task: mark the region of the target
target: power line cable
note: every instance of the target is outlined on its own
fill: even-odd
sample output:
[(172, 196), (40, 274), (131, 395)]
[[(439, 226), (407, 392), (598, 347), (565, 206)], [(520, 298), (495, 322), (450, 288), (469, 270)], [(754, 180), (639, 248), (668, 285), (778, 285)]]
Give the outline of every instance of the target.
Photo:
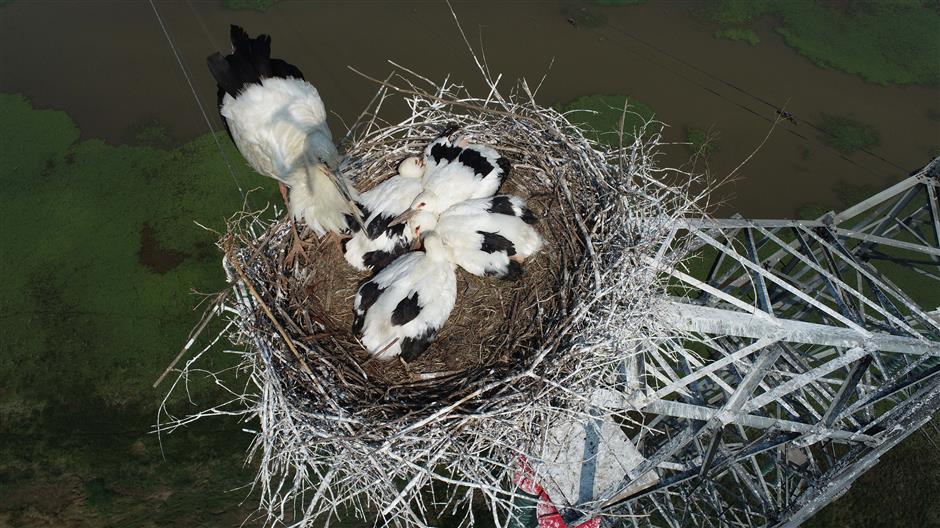
[[(671, 53), (613, 24), (605, 23), (606, 26), (626, 37), (631, 39), (700, 73), (729, 87), (777, 111), (781, 112), (782, 108), (766, 99), (706, 70)], [(895, 168), (906, 172), (908, 169), (866, 148), (858, 150), (881, 161)], [(834, 137), (832, 133), (818, 126), (807, 120), (803, 120), (808, 126), (830, 137)], [(808, 140), (805, 136), (797, 135)], [(849, 159), (842, 156), (845, 160)]]
[(229, 159), (226, 155), (208, 115), (195, 89), (194, 85), (188, 72), (161, 16), (153, 0), (148, 0), (150, 5), (179, 66), (184, 75), (196, 103), (204, 119), (224, 161), (235, 185), (242, 198), (245, 199), (246, 195), (241, 186)]
[[(771, 124), (776, 120), (770, 118), (700, 82), (691, 77), (652, 58), (638, 52), (623, 44), (622, 48), (643, 60), (649, 63), (654, 64), (672, 74), (710, 93), (734, 106), (751, 114)], [(875, 175), (879, 174), (878, 172), (849, 158), (837, 151), (825, 145), (824, 151), (854, 165), (860, 169)], [(783, 128), (784, 131), (808, 142), (815, 142), (812, 139), (796, 131), (789, 128)]]

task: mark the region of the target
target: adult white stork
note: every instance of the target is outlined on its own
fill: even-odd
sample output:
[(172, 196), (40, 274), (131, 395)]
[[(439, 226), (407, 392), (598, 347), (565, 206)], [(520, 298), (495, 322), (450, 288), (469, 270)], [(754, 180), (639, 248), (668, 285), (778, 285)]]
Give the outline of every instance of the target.
[(471, 144), (462, 149), (463, 143), (439, 143), (440, 139), (430, 145), (426, 160), (428, 168), (424, 177), (424, 191), (415, 198), (408, 210), (393, 221), (391, 225), (407, 221), (410, 216), (420, 211), (440, 214), (453, 205), (466, 200), (493, 196), (511, 170), (511, 163), (492, 147), (478, 144)]
[(413, 238), (405, 229), (404, 223), (389, 227), (390, 221), (408, 209), (412, 201), (423, 189), (422, 177), (425, 171), (425, 160), (421, 157), (408, 157), (398, 165), (398, 174), (388, 179), (360, 196), (359, 205), (365, 219), (365, 230), (357, 230), (351, 239), (344, 241), (342, 245), (344, 256), (348, 263), (357, 269), (377, 271), (392, 262), (395, 258), (408, 250)]
[(456, 298), (456, 282), (455, 269), (448, 252), (439, 236), (432, 231), (424, 235), (424, 251), (413, 251), (398, 258), (380, 272), (360, 286), (354, 300), (354, 315), (353, 333), (361, 336), (362, 343), (373, 356), (381, 360), (399, 357), (409, 362), (421, 355), (435, 338), (452, 311)]
[(298, 68), (282, 60), (271, 58), (270, 37), (264, 34), (252, 39), (241, 27), (233, 25), (231, 29), (232, 53), (226, 56), (216, 53), (207, 58), (209, 69), (218, 84), (219, 110), (227, 131), (239, 150), (254, 170), (280, 181), (282, 194), (285, 185), (290, 188), (289, 208), (295, 220), (304, 219), (309, 227), (319, 236), (327, 232), (346, 233), (351, 224), (361, 222), (360, 213), (354, 202), (357, 194), (351, 182), (339, 173), (339, 156), (326, 120), (326, 111), (316, 88), (306, 81)]
[(506, 195), (500, 195), (491, 197), (464, 201), (451, 207), (439, 216), (429, 212), (419, 212), (408, 221), (409, 231), (416, 237), (431, 229), (443, 240), (453, 262), (469, 273), (480, 276), (493, 276), (508, 280), (518, 279), (523, 271), (522, 265), (526, 259), (540, 250), (545, 241), (532, 226), (537, 220), (535, 216), (525, 205), (520, 197)]

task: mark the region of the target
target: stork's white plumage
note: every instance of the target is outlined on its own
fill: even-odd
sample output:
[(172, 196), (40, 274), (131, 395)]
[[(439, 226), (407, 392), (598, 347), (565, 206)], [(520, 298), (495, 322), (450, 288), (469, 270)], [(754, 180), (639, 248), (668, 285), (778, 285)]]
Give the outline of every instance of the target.
[(517, 279), (522, 273), (522, 264), (525, 259), (535, 254), (544, 244), (543, 239), (532, 226), (537, 220), (520, 197), (499, 195), (491, 197), (464, 201), (451, 207), (439, 216), (428, 212), (419, 212), (408, 221), (409, 231), (415, 236), (431, 229), (439, 235), (448, 251), (453, 262), (469, 273), (480, 276), (494, 276), (509, 280)]
[(353, 333), (361, 336), (362, 343), (373, 356), (383, 360), (400, 356), (407, 361), (412, 361), (426, 350), (450, 315), (456, 299), (456, 282), (455, 269), (448, 252), (437, 233), (429, 232), (424, 235), (424, 251), (414, 251), (401, 256), (372, 278), (361, 285), (355, 297)]
[(326, 120), (326, 111), (316, 88), (306, 81), (298, 68), (270, 55), (270, 36), (261, 35), (253, 39), (239, 26), (231, 26), (233, 53), (224, 57), (217, 52), (208, 58), (209, 67), (219, 86), (219, 108), (226, 128), (239, 150), (253, 169), (290, 187), (289, 207), (295, 220), (303, 219), (318, 236), (328, 232), (344, 233), (360, 214), (354, 202), (357, 194), (351, 182), (339, 173), (339, 156)]
[(357, 269), (377, 271), (387, 265), (398, 256), (406, 251), (413, 239), (402, 224), (389, 226), (390, 222), (399, 215), (406, 211), (413, 200), (423, 189), (422, 177), (425, 169), (424, 159), (419, 157), (410, 157), (402, 161), (398, 167), (398, 175), (388, 179), (360, 196), (359, 204), (366, 221), (366, 229), (357, 231), (351, 239), (343, 243), (344, 256), (348, 263)]
[(466, 200), (493, 196), (498, 190), (511, 168), (510, 162), (490, 146), (475, 144), (462, 148), (461, 143), (442, 142), (439, 138), (427, 151), (426, 161), (428, 168), (424, 177), (424, 191), (416, 197), (408, 211), (395, 220), (404, 221), (416, 212), (423, 211), (440, 214), (453, 205)]
[(435, 170), (428, 170), (424, 178), (425, 192), (433, 195), (437, 200), (436, 206), (441, 212), (452, 205), (468, 199), (488, 197), (495, 194), (510, 170), (510, 162), (491, 147), (477, 144), (468, 146), (461, 150), (457, 159)]

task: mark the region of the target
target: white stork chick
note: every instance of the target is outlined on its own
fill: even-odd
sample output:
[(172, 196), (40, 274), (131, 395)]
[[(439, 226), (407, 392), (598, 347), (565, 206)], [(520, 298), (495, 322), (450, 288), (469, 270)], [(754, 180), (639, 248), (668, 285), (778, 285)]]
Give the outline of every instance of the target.
[(231, 31), (233, 53), (224, 57), (217, 52), (206, 59), (219, 88), (219, 110), (226, 128), (237, 147), (253, 169), (280, 182), (290, 188), (289, 208), (295, 220), (302, 218), (319, 237), (327, 232), (345, 233), (353, 222), (361, 221), (360, 214), (353, 201), (358, 195), (348, 179), (339, 174), (339, 156), (326, 120), (326, 111), (316, 88), (307, 82), (298, 68), (282, 60), (270, 58), (270, 36), (261, 35), (253, 39), (241, 28), (233, 25)]
[(408, 210), (393, 221), (391, 225), (407, 221), (409, 217), (419, 211), (425, 211), (440, 214), (453, 205), (466, 200), (494, 196), (511, 169), (510, 162), (491, 147), (484, 145), (470, 145), (454, 153), (459, 146), (443, 147), (442, 161), (451, 158), (448, 163), (443, 163), (435, 158), (434, 148), (430, 150), (430, 156), (427, 160), (428, 169), (424, 177), (424, 191), (416, 197)]
[(463, 149), (467, 147), (469, 143), (464, 138), (457, 141), (452, 141), (450, 137), (459, 127), (455, 125), (451, 125), (443, 131), (439, 137), (426, 146), (424, 152), (424, 156), (428, 172), (433, 172), (456, 159), (460, 154)]
[(479, 276), (493, 276), (507, 280), (515, 280), (521, 276), (525, 259), (535, 254), (544, 244), (543, 239), (531, 225), (538, 221), (520, 197), (499, 195), (493, 197), (463, 201), (438, 216), (428, 212), (418, 212), (408, 222), (410, 232), (415, 236), (430, 230), (438, 234), (450, 252), (452, 261), (469, 273)]
[(424, 237), (424, 251), (414, 251), (400, 257), (372, 278), (361, 285), (355, 297), (353, 333), (361, 336), (362, 343), (373, 356), (381, 360), (387, 360), (399, 356), (409, 363), (421, 355), (435, 338), (452, 311), (456, 298), (456, 279), (454, 266), (440, 236), (429, 231)]
[(398, 256), (408, 250), (413, 239), (402, 224), (389, 226), (390, 221), (408, 209), (412, 201), (423, 189), (422, 177), (425, 169), (424, 159), (420, 157), (408, 157), (398, 165), (398, 174), (388, 179), (360, 196), (359, 206), (365, 219), (366, 230), (357, 230), (352, 238), (343, 242), (343, 254), (348, 263), (357, 269), (377, 271), (390, 263)]

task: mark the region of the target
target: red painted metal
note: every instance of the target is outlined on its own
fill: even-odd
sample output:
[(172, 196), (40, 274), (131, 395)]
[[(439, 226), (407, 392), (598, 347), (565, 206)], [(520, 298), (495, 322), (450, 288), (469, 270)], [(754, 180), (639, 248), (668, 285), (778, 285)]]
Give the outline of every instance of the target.
[(534, 479), (534, 470), (528, 465), (525, 456), (520, 456), (517, 462), (520, 467), (519, 471), (515, 474), (514, 481), (524, 493), (538, 496), (539, 500), (536, 508), (536, 512), (539, 528), (600, 528), (601, 517), (597, 517), (577, 525), (571, 526), (564, 522), (550, 498)]

